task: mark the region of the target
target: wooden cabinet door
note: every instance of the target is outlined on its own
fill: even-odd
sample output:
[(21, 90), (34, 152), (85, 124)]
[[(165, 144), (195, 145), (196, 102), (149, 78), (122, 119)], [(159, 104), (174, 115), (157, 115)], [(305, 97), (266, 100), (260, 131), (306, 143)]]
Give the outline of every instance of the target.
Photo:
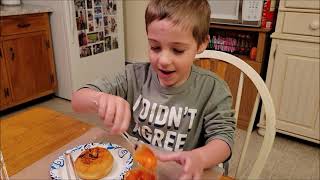
[(0, 42), (0, 110), (5, 106), (12, 101), (11, 93), (8, 79), (7, 74), (6, 67), (3, 50), (2, 46), (2, 42)]
[(38, 44), (39, 48), (38, 57), (34, 59), (34, 63), (37, 64), (35, 68), (36, 72), (34, 75), (35, 79), (35, 84), (36, 92), (38, 93), (42, 93), (47, 91), (51, 91), (54, 88), (55, 84), (55, 80), (52, 55), (50, 41), (49, 43), (48, 37), (50, 37), (44, 31), (41, 35), (37, 36), (38, 40), (37, 46)]
[(277, 41), (278, 43), (274, 60), (272, 67), (272, 74), (270, 87), (271, 95), (272, 95), (276, 110), (277, 124), (277, 128), (289, 132), (311, 138), (320, 139), (319, 130), (319, 68), (320, 64), (319, 57), (319, 44), (287, 41)]
[(52, 89), (53, 85), (52, 80), (52, 74), (50, 62), (48, 58), (48, 49), (46, 44), (47, 42), (46, 34), (43, 32), (38, 32), (15, 36), (10, 36), (9, 38), (5, 39), (3, 43), (4, 53), (7, 60), (7, 64), (9, 77), (12, 84), (12, 95), (15, 102), (23, 101), (26, 99), (31, 99), (39, 95), (39, 93)]

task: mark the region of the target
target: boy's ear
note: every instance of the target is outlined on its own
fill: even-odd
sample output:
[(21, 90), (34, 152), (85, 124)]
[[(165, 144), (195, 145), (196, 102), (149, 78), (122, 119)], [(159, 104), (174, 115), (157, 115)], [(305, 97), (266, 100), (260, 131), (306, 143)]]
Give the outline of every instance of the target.
[(210, 40), (210, 35), (208, 35), (206, 39), (203, 43), (199, 45), (198, 50), (197, 54), (198, 53), (199, 54), (203, 52), (207, 47)]

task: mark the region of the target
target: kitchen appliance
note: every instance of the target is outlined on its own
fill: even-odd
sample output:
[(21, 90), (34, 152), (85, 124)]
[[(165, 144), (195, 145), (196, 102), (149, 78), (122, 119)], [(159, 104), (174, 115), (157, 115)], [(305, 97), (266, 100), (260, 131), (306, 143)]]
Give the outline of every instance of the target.
[(2, 6), (3, 5), (20, 5), (21, 4), (21, 0), (0, 0)]
[(249, 26), (260, 27), (261, 25), (261, 19), (264, 1), (265, 0), (211, 0), (207, 1), (209, 2), (211, 9), (211, 21), (212, 23), (223, 24), (228, 24), (245, 26)]
[(71, 99), (72, 92), (78, 89), (85, 84), (89, 83), (99, 77), (106, 76), (113, 78), (116, 74), (124, 71), (125, 63), (123, 20), (123, 4), (122, 0), (61, 0), (57, 1), (39, 0), (24, 0), (23, 3), (26, 4), (40, 5), (52, 8), (53, 12), (50, 15), (51, 30), (52, 36), (55, 64), (58, 83), (57, 96), (67, 99)]

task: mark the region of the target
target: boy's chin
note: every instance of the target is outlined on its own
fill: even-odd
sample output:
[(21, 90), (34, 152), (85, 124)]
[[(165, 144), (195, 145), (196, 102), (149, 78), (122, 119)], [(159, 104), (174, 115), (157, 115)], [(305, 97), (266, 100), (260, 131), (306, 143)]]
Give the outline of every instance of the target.
[(159, 79), (160, 84), (161, 86), (166, 88), (173, 87), (178, 87), (182, 85), (185, 81), (181, 82), (180, 81), (168, 80)]
[(160, 78), (159, 82), (160, 80), (160, 85), (163, 87), (175, 87), (176, 83), (169, 81), (161, 80)]

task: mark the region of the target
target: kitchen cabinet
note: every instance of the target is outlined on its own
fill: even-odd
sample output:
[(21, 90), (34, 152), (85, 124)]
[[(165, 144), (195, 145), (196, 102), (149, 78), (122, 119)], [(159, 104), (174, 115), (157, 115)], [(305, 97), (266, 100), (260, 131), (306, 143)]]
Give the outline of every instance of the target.
[(6, 68), (5, 67), (4, 54), (2, 50), (3, 50), (2, 45), (2, 41), (0, 41), (0, 75), (1, 79), (0, 84), (1, 89), (0, 92), (0, 107), (4, 107), (5, 106), (10, 102), (12, 101), (11, 93), (8, 79), (7, 74)]
[[(285, 134), (313, 142), (320, 143), (319, 114), (319, 74), (320, 60), (319, 51), (320, 47), (319, 32), (319, 18), (320, 16), (319, 1), (294, 1), (281, 0), (276, 28), (276, 30), (272, 35), (272, 44), (270, 52), (269, 62), (266, 82), (274, 102), (276, 113), (276, 128), (277, 132)], [(260, 129), (258, 132), (263, 135), (265, 126), (265, 118), (263, 110), (258, 125)]]
[(1, 42), (0, 46), (2, 51), (1, 66), (1, 103), (0, 110), (2, 110), (43, 96), (54, 93), (56, 86), (56, 80), (55, 69), (51, 44), (51, 36), (50, 31), (49, 18), (47, 13), (23, 15), (1, 17), (0, 21), (1, 27)]
[[(227, 31), (237, 35), (242, 34), (248, 34), (252, 37), (252, 46), (257, 47), (257, 51), (255, 59), (250, 59), (249, 55), (241, 54), (243, 55), (234, 54), (251, 66), (257, 73), (261, 74), (263, 68), (265, 64), (265, 53), (268, 36), (270, 29), (257, 28), (226, 25), (216, 24), (211, 24), (211, 27), (215, 32), (220, 31), (225, 32)], [(235, 102), (237, 94), (240, 72), (237, 68), (233, 66), (220, 61), (214, 61), (206, 59), (195, 60), (195, 65), (196, 65), (214, 72), (218, 75), (225, 80), (229, 87), (233, 97), (233, 107), (235, 107)], [(257, 91), (253, 83), (245, 76), (239, 112), (237, 122), (237, 126), (242, 129), (246, 130), (249, 124), (250, 119), (254, 104), (257, 93)], [(229, 37), (225, 35), (224, 39), (228, 39)]]

